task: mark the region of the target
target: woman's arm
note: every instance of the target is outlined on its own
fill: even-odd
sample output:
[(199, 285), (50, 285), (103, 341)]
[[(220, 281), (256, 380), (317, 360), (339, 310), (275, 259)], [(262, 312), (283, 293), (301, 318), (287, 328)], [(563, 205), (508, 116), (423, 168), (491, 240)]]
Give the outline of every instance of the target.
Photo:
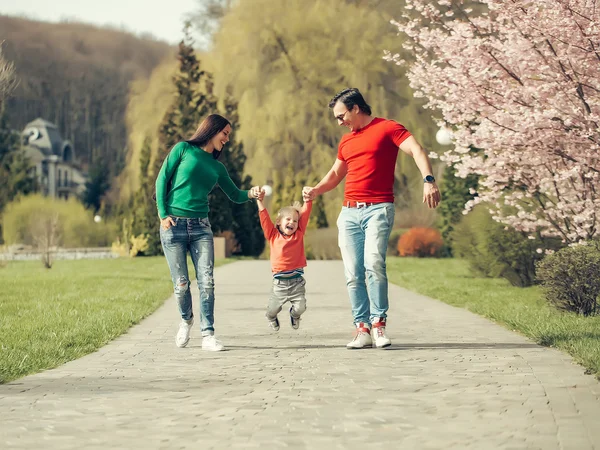
[(184, 146), (179, 143), (173, 147), (163, 162), (155, 183), (157, 208), (160, 219), (165, 219), (168, 215), (166, 208), (166, 201), (168, 193), (167, 190), (168, 184), (180, 163)]
[(235, 203), (244, 203), (253, 198), (258, 198), (261, 191), (260, 186), (254, 186), (249, 190), (241, 190), (234, 184), (229, 175), (225, 166), (221, 165), (221, 172), (218, 180), (218, 184), (222, 191), (226, 194), (229, 199)]

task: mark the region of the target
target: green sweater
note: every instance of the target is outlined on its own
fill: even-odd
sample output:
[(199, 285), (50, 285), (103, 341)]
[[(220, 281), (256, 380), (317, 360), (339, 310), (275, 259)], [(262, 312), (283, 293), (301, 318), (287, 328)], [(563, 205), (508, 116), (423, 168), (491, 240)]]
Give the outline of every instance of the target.
[(179, 142), (172, 149), (163, 163), (156, 181), (156, 199), (159, 216), (163, 219), (170, 215), (179, 217), (192, 218), (206, 218), (209, 212), (208, 195), (217, 183), (225, 194), (235, 203), (243, 203), (248, 201), (248, 191), (238, 189), (230, 178), (226, 168), (222, 163), (214, 159), (212, 154), (185, 142)]

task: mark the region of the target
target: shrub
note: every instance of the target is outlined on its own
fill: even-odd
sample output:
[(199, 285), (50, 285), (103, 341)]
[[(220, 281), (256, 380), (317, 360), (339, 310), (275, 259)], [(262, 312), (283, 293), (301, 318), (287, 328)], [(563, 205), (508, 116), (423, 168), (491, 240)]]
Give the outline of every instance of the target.
[(537, 249), (555, 249), (561, 246), (554, 241), (537, 239), (529, 239), (526, 235), (493, 220), (485, 205), (481, 204), (476, 207), (457, 224), (451, 234), (452, 238), (454, 255), (466, 259), (469, 263), (472, 270), (480, 275), (495, 278), (501, 277), (507, 279), (512, 285), (520, 287), (530, 286), (535, 283), (535, 263), (544, 256)]
[(141, 234), (137, 236), (133, 236), (130, 238), (131, 246), (129, 253), (129, 257), (135, 257), (139, 255), (143, 255), (145, 251), (147, 251), (149, 246), (148, 243), (148, 235), (144, 234)]
[(388, 242), (387, 255), (390, 256), (399, 256), (398, 247), (398, 242), (402, 234), (408, 230), (404, 228), (394, 228), (391, 232)]
[(434, 257), (439, 255), (443, 245), (443, 241), (440, 233), (438, 230), (430, 228), (411, 228), (406, 233), (402, 234), (398, 242), (398, 251), (400, 256)]
[(104, 222), (95, 223), (93, 219), (93, 213), (85, 208), (80, 202), (73, 198), (68, 201), (46, 197), (38, 194), (24, 197), (7, 205), (3, 215), (3, 238), (8, 245), (19, 244), (39, 246), (40, 223), (50, 224), (49, 219), (56, 216), (57, 220), (55, 238), (52, 242), (52, 246), (75, 247), (103, 246), (109, 244), (111, 240), (110, 236), (113, 232), (110, 225)]
[(548, 301), (560, 309), (574, 312), (586, 316), (594, 315), (599, 311), (597, 302), (600, 291), (600, 249), (598, 243), (590, 244), (564, 248), (554, 254), (548, 255), (537, 264), (537, 276), (542, 286)]

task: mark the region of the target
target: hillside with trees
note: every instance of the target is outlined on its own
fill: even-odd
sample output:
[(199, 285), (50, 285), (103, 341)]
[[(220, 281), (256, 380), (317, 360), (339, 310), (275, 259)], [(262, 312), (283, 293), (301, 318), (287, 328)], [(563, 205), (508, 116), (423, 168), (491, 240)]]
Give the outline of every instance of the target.
[(41, 117), (56, 124), (64, 139), (70, 140), (73, 144), (80, 162), (87, 167), (104, 161), (113, 176), (120, 172), (125, 165), (127, 150), (128, 131), (125, 118), (129, 97), (130, 84), (136, 80), (147, 79), (160, 62), (175, 54), (176, 48), (151, 38), (141, 38), (124, 31), (71, 22), (55, 23), (40, 22), (23, 18), (0, 16), (0, 40), (4, 41), (3, 52), (6, 59), (13, 63), (19, 84), (6, 102), (9, 123), (12, 128), (20, 130), (31, 120)]

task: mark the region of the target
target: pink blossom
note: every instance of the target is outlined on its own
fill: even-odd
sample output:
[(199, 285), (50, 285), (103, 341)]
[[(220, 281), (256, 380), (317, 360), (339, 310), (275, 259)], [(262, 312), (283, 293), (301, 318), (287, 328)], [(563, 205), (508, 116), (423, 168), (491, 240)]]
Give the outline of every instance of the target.
[[(402, 18), (393, 21), (404, 41), (402, 45), (415, 55), (410, 64), (400, 60), (399, 54), (389, 51), (383, 56), (391, 62), (408, 65), (408, 77), (416, 96), (426, 97), (428, 107), (441, 113), (445, 126), (452, 130), (455, 147), (440, 157), (454, 166), (459, 177), (474, 173), (480, 176), (477, 200), (465, 204), (466, 212), (480, 201), (497, 206), (493, 214), (496, 220), (527, 233), (541, 232), (545, 236), (559, 236), (564, 242), (573, 243), (595, 237), (600, 231), (600, 48), (600, 8), (588, 0), (481, 0), (488, 8), (487, 13), (476, 15), (466, 9), (464, 0), (406, 0), (407, 8)], [(471, 152), (472, 148), (482, 149), (477, 153)]]

